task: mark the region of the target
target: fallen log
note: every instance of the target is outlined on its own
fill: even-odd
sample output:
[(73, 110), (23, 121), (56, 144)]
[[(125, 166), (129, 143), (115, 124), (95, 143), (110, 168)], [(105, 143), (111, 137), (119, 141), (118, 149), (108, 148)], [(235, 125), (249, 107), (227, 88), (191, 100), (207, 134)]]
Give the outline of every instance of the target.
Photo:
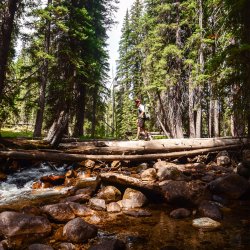
[(136, 178), (121, 174), (115, 173), (111, 172), (113, 173), (101, 173), (100, 175), (101, 181), (114, 185), (121, 185), (126, 187), (130, 187), (141, 191), (153, 194), (158, 194), (156, 195), (162, 196), (162, 193), (160, 188), (158, 184), (156, 183), (144, 182), (141, 180)]
[(164, 153), (155, 154), (137, 155), (95, 155), (77, 154), (73, 154), (48, 152), (44, 152), (36, 150), (22, 150), (16, 151), (12, 150), (6, 151), (0, 151), (0, 158), (24, 159), (33, 160), (47, 161), (66, 162), (78, 162), (89, 159), (96, 161), (105, 161), (110, 162), (115, 160), (124, 161), (144, 161), (162, 159), (166, 159), (177, 158), (185, 156), (193, 156), (201, 154), (205, 154), (209, 152), (215, 152), (224, 150), (237, 148), (242, 147), (239, 145), (231, 145), (227, 146), (201, 149), (187, 151)]
[(209, 148), (222, 146), (235, 145), (243, 145), (250, 144), (250, 138), (183, 138), (181, 139), (162, 139), (147, 141), (109, 141), (103, 142), (106, 146), (111, 147), (115, 147), (120, 148), (124, 147), (133, 149), (133, 147), (141, 147), (145, 150), (162, 150), (169, 151), (184, 150), (188, 150), (204, 148)]

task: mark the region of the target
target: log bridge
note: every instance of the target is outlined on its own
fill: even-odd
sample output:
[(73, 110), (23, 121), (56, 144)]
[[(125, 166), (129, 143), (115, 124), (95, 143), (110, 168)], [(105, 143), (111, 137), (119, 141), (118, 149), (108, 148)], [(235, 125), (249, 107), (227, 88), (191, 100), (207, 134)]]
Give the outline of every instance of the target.
[[(13, 159), (22, 159), (42, 161), (61, 162), (79, 162), (87, 160), (111, 162), (116, 160), (121, 161), (145, 161), (170, 159), (184, 157), (188, 157), (226, 150), (240, 150), (249, 146), (250, 144), (250, 139), (246, 138), (227, 138), (202, 138), (166, 139), (161, 139), (149, 141), (80, 141), (69, 143), (61, 143), (57, 150), (45, 146), (43, 141), (28, 140), (20, 142), (18, 148), (15, 147), (15, 143), (6, 146), (5, 140), (0, 140), (0, 158), (4, 159), (8, 158)], [(22, 149), (22, 142), (25, 147), (27, 149)]]

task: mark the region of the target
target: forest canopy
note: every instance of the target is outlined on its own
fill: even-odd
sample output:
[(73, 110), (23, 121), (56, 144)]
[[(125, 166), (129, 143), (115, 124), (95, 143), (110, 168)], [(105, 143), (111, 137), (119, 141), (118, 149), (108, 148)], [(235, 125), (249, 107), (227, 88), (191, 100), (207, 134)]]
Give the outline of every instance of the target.
[[(229, 0), (163, 0), (135, 0), (133, 6), (125, 14), (119, 46), (119, 58), (114, 79), (109, 79), (108, 72), (107, 32), (115, 22), (114, 14), (117, 9), (118, 0), (3, 0), (0, 5), (0, 128), (20, 124), (27, 124), (33, 133), (33, 137), (46, 136), (49, 142), (56, 145), (64, 134), (76, 137), (83, 136), (124, 138), (125, 133), (136, 130), (136, 109), (134, 103), (135, 98), (139, 98), (149, 107), (151, 118), (147, 125), (151, 131), (163, 131), (169, 138), (196, 137), (238, 136), (249, 135), (250, 119), (250, 3), (246, 0), (237, 1)], [(112, 80), (111, 90), (109, 87)]]

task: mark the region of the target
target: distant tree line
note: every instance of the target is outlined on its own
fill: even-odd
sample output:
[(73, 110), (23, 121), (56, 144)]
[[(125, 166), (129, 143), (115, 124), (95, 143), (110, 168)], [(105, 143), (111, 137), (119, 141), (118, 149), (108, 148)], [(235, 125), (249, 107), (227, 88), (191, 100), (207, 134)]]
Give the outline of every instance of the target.
[(51, 144), (57, 145), (65, 132), (76, 137), (88, 135), (92, 137), (112, 135), (121, 138), (126, 132), (136, 129), (136, 110), (134, 104), (134, 98), (141, 98), (150, 108), (151, 118), (148, 124), (151, 130), (162, 130), (171, 138), (191, 137), (238, 136), (250, 135), (250, 2), (246, 0), (237, 1), (229, 0), (135, 0), (132, 8), (128, 10), (124, 19), (119, 48), (119, 57), (116, 74), (111, 90), (107, 88), (109, 81), (108, 74), (107, 31), (114, 23), (113, 16), (116, 10), (118, 0), (2, 0), (0, 4), (0, 128), (6, 123), (33, 123), (34, 137), (45, 136)]
[(250, 1), (246, 0), (239, 1), (227, 0), (143, 0), (135, 0), (133, 6), (127, 13), (124, 19), (120, 43), (115, 92), (117, 134), (121, 136), (127, 130), (132, 130), (135, 118), (131, 116), (133, 98), (138, 97), (151, 106), (151, 129), (162, 129), (162, 124), (170, 138), (180, 138), (184, 136), (194, 137), (239, 136), (250, 135), (250, 24)]
[[(27, 122), (32, 121), (34, 125), (34, 137), (40, 137), (44, 129), (48, 130), (47, 140), (56, 146), (63, 134), (70, 128), (72, 135), (78, 137), (84, 135), (84, 125), (89, 134), (94, 137), (98, 134), (102, 134), (104, 130), (103, 118), (105, 114), (106, 101), (109, 92), (106, 86), (108, 79), (108, 54), (106, 49), (107, 31), (114, 22), (113, 18), (118, 0), (40, 0), (36, 1), (26, 0), (2, 0), (0, 6), (0, 125), (9, 120)], [(22, 42), (19, 55), (16, 44)]]

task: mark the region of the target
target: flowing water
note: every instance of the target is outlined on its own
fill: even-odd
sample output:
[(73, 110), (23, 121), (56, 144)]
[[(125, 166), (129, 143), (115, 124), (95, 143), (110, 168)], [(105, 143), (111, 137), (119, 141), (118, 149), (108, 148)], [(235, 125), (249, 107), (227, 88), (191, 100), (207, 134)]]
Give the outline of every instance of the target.
[(161, 204), (150, 205), (147, 209), (152, 213), (152, 217), (136, 218), (120, 214), (115, 219), (108, 223), (102, 225), (103, 235), (100, 237), (112, 237), (112, 233), (128, 243), (128, 248), (131, 250), (206, 250), (214, 249), (227, 250), (245, 250), (250, 249), (250, 202), (236, 202), (235, 207), (224, 212), (224, 218), (221, 222), (222, 226), (219, 230), (208, 232), (204, 232), (192, 227), (192, 220), (198, 216), (191, 216), (190, 218), (178, 220), (170, 218), (169, 213), (174, 208)]
[[(135, 218), (122, 213), (116, 214), (108, 214), (102, 211), (103, 219), (102, 223), (98, 224), (99, 234), (97, 241), (104, 238), (110, 238), (117, 237), (126, 242), (129, 250), (194, 250), (203, 249), (208, 250), (213, 249), (228, 250), (232, 249), (241, 250), (250, 249), (250, 201), (237, 201), (228, 208), (223, 209), (224, 216), (221, 229), (213, 232), (202, 232), (192, 227), (192, 219), (198, 217), (194, 215), (189, 218), (180, 220), (176, 220), (169, 217), (169, 213), (174, 208), (164, 204), (151, 204), (145, 208), (152, 213), (152, 216)], [(32, 183), (38, 180), (42, 176), (54, 174), (55, 175), (63, 174), (70, 168), (66, 165), (58, 168), (45, 164), (41, 164), (38, 168), (22, 169), (14, 174), (9, 176), (7, 180), (0, 183), (0, 210), (20, 208), (26, 205), (36, 204), (53, 203), (65, 196), (69, 188), (56, 189), (52, 188), (36, 190), (32, 190)]]
[(59, 198), (67, 193), (70, 188), (68, 187), (63, 188), (59, 189), (54, 188), (38, 189), (32, 189), (32, 184), (37, 181), (43, 176), (54, 175), (59, 175), (64, 174), (67, 170), (66, 165), (57, 168), (51, 165), (45, 164), (44, 163), (39, 165), (39, 167), (25, 168), (20, 169), (12, 175), (8, 175), (7, 180), (0, 183), (0, 210), (7, 209), (14, 209), (26, 205), (33, 203), (45, 201), (49, 201), (50, 199)]

